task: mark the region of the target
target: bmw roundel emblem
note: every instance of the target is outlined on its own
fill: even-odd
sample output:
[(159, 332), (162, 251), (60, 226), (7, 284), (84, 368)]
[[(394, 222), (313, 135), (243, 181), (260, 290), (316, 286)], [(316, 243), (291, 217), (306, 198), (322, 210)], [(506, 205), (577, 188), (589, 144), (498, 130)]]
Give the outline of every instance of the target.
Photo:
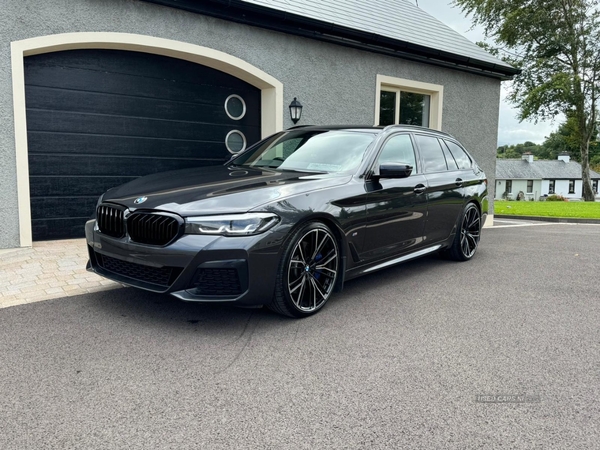
[(137, 198), (134, 202), (135, 204), (139, 204), (144, 203), (147, 199), (148, 198), (144, 196), (142, 197)]

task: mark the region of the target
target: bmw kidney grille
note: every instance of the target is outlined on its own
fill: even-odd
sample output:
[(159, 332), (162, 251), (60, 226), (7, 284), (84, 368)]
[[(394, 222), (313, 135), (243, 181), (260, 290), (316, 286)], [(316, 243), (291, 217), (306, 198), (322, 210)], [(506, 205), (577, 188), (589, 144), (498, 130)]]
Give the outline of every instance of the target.
[(109, 236), (117, 238), (123, 238), (127, 232), (132, 241), (150, 245), (166, 245), (177, 238), (182, 228), (183, 221), (178, 219), (172, 215), (159, 213), (137, 212), (129, 215), (125, 221), (124, 209), (109, 205), (100, 205), (97, 209), (97, 222), (100, 232)]

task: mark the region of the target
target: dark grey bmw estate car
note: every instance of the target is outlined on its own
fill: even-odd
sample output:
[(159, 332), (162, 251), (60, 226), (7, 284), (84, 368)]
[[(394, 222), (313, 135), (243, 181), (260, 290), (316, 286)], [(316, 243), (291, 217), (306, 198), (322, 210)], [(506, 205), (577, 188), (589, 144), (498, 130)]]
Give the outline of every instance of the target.
[(342, 289), (345, 280), (434, 252), (441, 252), (458, 261), (470, 260), (476, 252), (488, 206), (487, 177), (464, 148), (450, 135), (424, 128), (398, 125), (385, 127), (296, 127), (266, 138), (236, 156), (223, 166), (188, 169), (146, 176), (110, 190), (100, 197), (94, 218), (85, 225), (90, 258), (87, 269), (118, 282), (155, 292), (169, 293), (183, 300), (205, 302), (229, 302), (240, 305), (266, 305), (280, 313), (295, 317), (309, 316), (322, 308), (334, 292)]

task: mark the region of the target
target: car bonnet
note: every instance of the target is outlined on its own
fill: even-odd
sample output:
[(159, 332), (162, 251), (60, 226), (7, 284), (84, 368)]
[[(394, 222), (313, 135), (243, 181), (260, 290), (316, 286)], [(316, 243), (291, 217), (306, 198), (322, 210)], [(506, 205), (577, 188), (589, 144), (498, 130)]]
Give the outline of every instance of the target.
[(132, 211), (139, 209), (169, 211), (185, 216), (201, 214), (215, 214), (227, 212), (243, 212), (302, 193), (340, 185), (350, 181), (351, 175), (344, 174), (329, 174), (288, 171), (279, 171), (275, 169), (260, 169), (223, 166), (207, 167), (168, 172), (141, 177), (124, 185), (109, 190), (103, 197), (103, 202), (116, 203), (127, 207)]

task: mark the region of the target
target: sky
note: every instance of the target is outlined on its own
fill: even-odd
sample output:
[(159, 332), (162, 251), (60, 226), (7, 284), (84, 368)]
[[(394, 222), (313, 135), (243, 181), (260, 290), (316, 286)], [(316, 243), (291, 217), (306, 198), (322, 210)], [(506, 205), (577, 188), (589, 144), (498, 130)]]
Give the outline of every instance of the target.
[[(540, 122), (536, 124), (526, 121), (520, 122), (517, 118), (517, 111), (505, 100), (510, 82), (502, 82), (501, 97), (499, 116), (499, 124), (498, 145), (510, 145), (530, 141), (536, 143), (542, 143), (549, 134), (558, 128), (559, 122)], [(484, 41), (483, 29), (479, 28), (472, 29), (472, 23), (470, 18), (465, 17), (459, 8), (451, 6), (451, 0), (408, 0), (417, 4), (423, 10), (461, 34), (473, 42)]]

